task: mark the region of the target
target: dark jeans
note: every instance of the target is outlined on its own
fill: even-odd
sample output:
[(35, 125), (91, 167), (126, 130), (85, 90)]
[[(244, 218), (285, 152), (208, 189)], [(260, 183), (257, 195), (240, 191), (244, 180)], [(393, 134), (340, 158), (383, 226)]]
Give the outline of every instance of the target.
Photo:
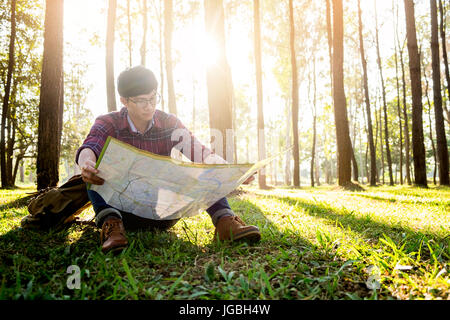
[[(146, 229), (156, 229), (165, 230), (176, 224), (179, 219), (169, 220), (154, 220), (140, 217), (132, 213), (119, 210), (125, 229), (131, 230)], [(219, 218), (226, 216), (233, 216), (234, 214), (230, 207), (226, 198), (224, 197), (219, 200), (206, 210), (210, 216), (214, 225), (215, 226)], [(95, 191), (87, 189), (89, 198), (92, 204), (95, 214), (95, 222), (97, 227), (101, 227), (106, 216), (99, 216), (99, 214), (102, 210), (113, 207), (107, 204), (103, 198)]]

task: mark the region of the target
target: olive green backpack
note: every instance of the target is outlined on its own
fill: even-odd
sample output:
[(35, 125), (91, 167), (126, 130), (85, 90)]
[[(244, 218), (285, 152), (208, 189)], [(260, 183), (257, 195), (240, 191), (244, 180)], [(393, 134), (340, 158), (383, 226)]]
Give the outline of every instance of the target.
[(75, 175), (59, 187), (51, 187), (40, 190), (32, 194), (32, 198), (28, 204), (28, 210), (29, 214), (22, 219), (21, 224), (22, 228), (45, 230), (52, 228), (58, 229), (71, 224), (81, 212), (90, 206), (90, 202), (87, 194), (86, 185), (80, 175)]

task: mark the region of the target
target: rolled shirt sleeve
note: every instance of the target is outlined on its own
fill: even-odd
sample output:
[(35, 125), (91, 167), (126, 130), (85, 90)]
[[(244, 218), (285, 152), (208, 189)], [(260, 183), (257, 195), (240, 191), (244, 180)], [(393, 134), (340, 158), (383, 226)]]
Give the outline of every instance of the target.
[(92, 150), (96, 154), (97, 160), (108, 137), (109, 136), (114, 136), (114, 128), (112, 123), (104, 116), (99, 116), (95, 121), (88, 135), (82, 144), (77, 151), (75, 161), (78, 165), (78, 161), (80, 153), (83, 149), (88, 148)]

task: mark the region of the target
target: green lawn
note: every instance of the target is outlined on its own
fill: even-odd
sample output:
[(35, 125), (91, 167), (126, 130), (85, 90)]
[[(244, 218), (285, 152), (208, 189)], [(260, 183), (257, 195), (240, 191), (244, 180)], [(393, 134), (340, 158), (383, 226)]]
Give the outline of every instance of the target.
[[(101, 254), (98, 229), (90, 225), (75, 224), (63, 231), (41, 232), (19, 229), (21, 218), (27, 214), (25, 195), (32, 189), (0, 190), (0, 299), (439, 299), (450, 299), (450, 188), (434, 187), (423, 189), (411, 187), (366, 187), (364, 192), (343, 191), (329, 186), (315, 188), (259, 190), (253, 187), (245, 187), (229, 199), (232, 209), (248, 223), (257, 225), (263, 233), (261, 242), (252, 246), (246, 244), (234, 245), (212, 242), (214, 227), (206, 213), (182, 220), (167, 232), (127, 232), (130, 247), (119, 255)], [(77, 265), (81, 270), (80, 289), (69, 289), (67, 267)], [(82, 214), (87, 220), (94, 214), (90, 208)]]

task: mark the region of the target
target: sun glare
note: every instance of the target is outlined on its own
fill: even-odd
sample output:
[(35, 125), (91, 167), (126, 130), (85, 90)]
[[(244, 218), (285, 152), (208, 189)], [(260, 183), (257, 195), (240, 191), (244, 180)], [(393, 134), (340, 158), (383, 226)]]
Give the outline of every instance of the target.
[(213, 37), (209, 36), (199, 27), (192, 26), (178, 33), (174, 38), (174, 42), (177, 47), (181, 49), (183, 53), (181, 59), (192, 68), (202, 67), (206, 67), (217, 62), (219, 51), (217, 43)]
[(219, 53), (219, 48), (217, 43), (215, 39), (209, 35), (205, 35), (203, 38), (202, 44), (199, 48), (200, 52), (199, 52), (202, 57), (202, 59), (206, 65), (207, 66), (214, 64), (217, 62)]

